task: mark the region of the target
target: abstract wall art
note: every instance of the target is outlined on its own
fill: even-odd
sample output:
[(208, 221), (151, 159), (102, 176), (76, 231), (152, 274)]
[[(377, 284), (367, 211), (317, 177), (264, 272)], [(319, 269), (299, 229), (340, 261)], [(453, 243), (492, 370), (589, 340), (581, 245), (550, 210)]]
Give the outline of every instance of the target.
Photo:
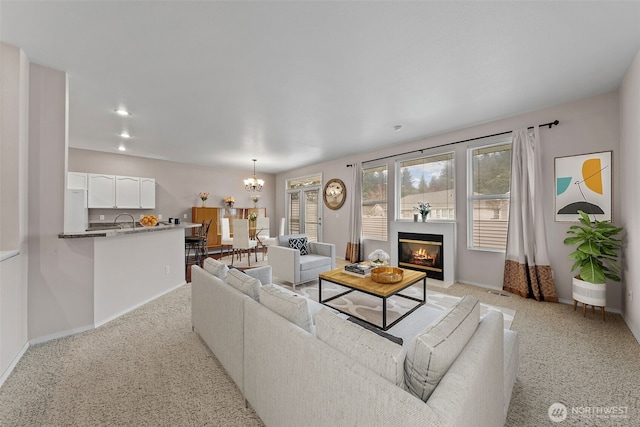
[(611, 220), (612, 192), (612, 151), (555, 158), (555, 221), (560, 222), (578, 222), (578, 210), (583, 211), (598, 220)]

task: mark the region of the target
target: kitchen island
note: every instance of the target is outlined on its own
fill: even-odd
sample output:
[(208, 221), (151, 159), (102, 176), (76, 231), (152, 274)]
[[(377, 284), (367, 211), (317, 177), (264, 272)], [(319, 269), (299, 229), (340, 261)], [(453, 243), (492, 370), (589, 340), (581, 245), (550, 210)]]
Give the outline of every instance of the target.
[(87, 301), (92, 307), (93, 327), (97, 327), (126, 313), (180, 286), (185, 283), (184, 260), (184, 245), (185, 231), (190, 234), (193, 227), (200, 227), (201, 224), (184, 223), (178, 224), (164, 224), (152, 227), (137, 226), (133, 228), (96, 230), (81, 232), (61, 233), (57, 236), (64, 240), (71, 250), (84, 260), (73, 267), (74, 272), (92, 293), (92, 301)]

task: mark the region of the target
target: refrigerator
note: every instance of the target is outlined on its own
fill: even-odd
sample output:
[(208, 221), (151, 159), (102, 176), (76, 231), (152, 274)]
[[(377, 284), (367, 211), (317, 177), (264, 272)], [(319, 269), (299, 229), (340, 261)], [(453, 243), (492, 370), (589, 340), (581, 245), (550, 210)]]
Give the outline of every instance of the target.
[(67, 189), (65, 196), (64, 227), (64, 233), (75, 232), (83, 232), (87, 230), (89, 224), (88, 221), (87, 194), (87, 190), (81, 189)]

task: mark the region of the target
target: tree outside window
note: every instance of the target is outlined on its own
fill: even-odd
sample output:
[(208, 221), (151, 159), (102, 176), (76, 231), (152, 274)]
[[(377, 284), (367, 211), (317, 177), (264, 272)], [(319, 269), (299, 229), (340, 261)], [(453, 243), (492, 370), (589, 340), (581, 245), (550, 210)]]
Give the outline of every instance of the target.
[(429, 203), (432, 209), (429, 217), (435, 219), (455, 219), (455, 184), (454, 153), (445, 153), (437, 155), (418, 158), (399, 162), (399, 178), (400, 186), (397, 218), (402, 219), (413, 219), (413, 214), (417, 212), (414, 208), (421, 202)]
[(511, 146), (510, 139), (504, 139), (500, 142), (469, 149), (470, 169), (470, 187), (472, 191), (469, 195), (469, 206), (471, 211), (469, 217), (469, 226), (468, 247), (476, 249), (499, 250), (504, 250), (506, 245), (510, 198)]
[(387, 240), (387, 184), (388, 178), (387, 165), (362, 169), (362, 236), (364, 239)]

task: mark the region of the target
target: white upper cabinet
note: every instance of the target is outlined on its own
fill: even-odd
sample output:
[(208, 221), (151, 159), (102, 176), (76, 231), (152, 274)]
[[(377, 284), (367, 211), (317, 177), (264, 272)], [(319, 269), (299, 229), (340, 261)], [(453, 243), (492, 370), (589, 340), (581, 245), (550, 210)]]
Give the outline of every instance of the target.
[(115, 191), (116, 201), (115, 206), (118, 208), (140, 208), (140, 178), (136, 177), (120, 176), (115, 176), (116, 188), (116, 193)]
[(88, 208), (116, 208), (116, 180), (114, 175), (94, 174), (87, 174), (88, 188)]
[(87, 190), (87, 173), (73, 172), (67, 172), (67, 189), (82, 189)]
[(140, 178), (140, 208), (151, 209), (155, 208), (155, 179), (151, 178)]
[(124, 176), (119, 176), (100, 174), (86, 174), (88, 194), (88, 208), (150, 209), (155, 208), (155, 179), (151, 178), (147, 178)]

